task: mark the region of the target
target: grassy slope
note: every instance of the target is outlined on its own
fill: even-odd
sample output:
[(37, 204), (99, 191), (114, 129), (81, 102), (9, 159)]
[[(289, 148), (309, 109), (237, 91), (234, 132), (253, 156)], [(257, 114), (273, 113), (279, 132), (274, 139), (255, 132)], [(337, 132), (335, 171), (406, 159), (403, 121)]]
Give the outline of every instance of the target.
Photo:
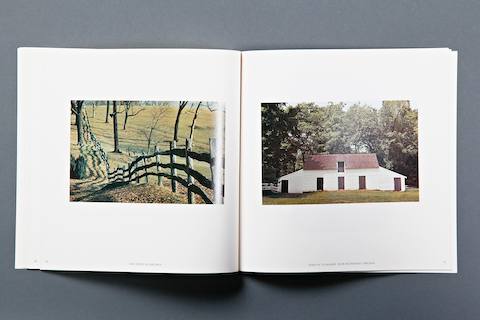
[(267, 205), (290, 204), (316, 204), (339, 203), (355, 203), (378, 202), (410, 202), (419, 200), (419, 189), (410, 189), (404, 192), (369, 190), (364, 191), (364, 190), (329, 191), (315, 192), (300, 194), (292, 194), (288, 195), (282, 194), (267, 196), (263, 196), (263, 204)]
[[(119, 114), (118, 120), (119, 130), (119, 141), (121, 154), (112, 153), (113, 147), (113, 129), (112, 118), (109, 119), (109, 123), (105, 123), (106, 106), (100, 105), (95, 108), (95, 118), (92, 117), (92, 107), (88, 104), (86, 108), (92, 128), (105, 151), (107, 152), (112, 170), (119, 166), (123, 166), (138, 156), (142, 151), (147, 152), (147, 139), (142, 131), (148, 126), (151, 121), (153, 111), (153, 107), (147, 107), (137, 115), (128, 119), (126, 130), (123, 130), (123, 126), (124, 114)], [(197, 152), (209, 152), (209, 138), (215, 136), (214, 132), (215, 128), (215, 113), (205, 108), (201, 108), (197, 120), (194, 135), (193, 150)], [(170, 106), (160, 120), (158, 127), (154, 132), (150, 150), (150, 154), (156, 143), (161, 150), (165, 150), (169, 148), (169, 142), (173, 137), (173, 130), (177, 109)], [(189, 134), (190, 126), (194, 115), (193, 111), (188, 107), (184, 109), (179, 126), (179, 147), (183, 147), (185, 139)], [(194, 161), (194, 168), (209, 178), (210, 172), (208, 164), (200, 162)], [(71, 127), (71, 145), (72, 153), (76, 155), (76, 129), (73, 124)], [(169, 160), (165, 156), (162, 160), (166, 162)], [(139, 107), (134, 105), (134, 110), (137, 111)], [(74, 123), (74, 116), (72, 116), (71, 123)]]
[[(113, 153), (113, 121), (109, 117), (109, 123), (105, 123), (106, 105), (96, 106), (94, 118), (91, 104), (87, 104), (86, 109), (92, 129), (108, 156), (112, 172), (118, 167), (124, 166), (140, 155), (142, 151), (147, 153), (147, 140), (143, 131), (151, 122), (155, 107), (148, 106), (136, 116), (128, 118), (126, 130), (123, 130), (124, 114), (119, 114), (118, 118), (120, 153)], [(201, 108), (196, 122), (192, 149), (197, 152), (209, 152), (209, 138), (215, 136), (215, 122), (216, 112), (212, 112), (205, 108)], [(156, 143), (161, 150), (167, 150), (173, 137), (173, 131), (177, 110), (176, 105), (165, 107), (167, 111), (163, 114), (157, 128), (153, 134), (150, 150), (151, 154)], [(179, 127), (179, 140), (178, 147), (184, 147), (185, 138), (189, 136), (191, 123), (194, 115), (193, 109), (188, 107), (183, 110)], [(78, 157), (79, 149), (76, 144), (77, 136), (76, 128), (74, 124), (75, 117), (71, 116), (71, 154)], [(212, 178), (209, 164), (193, 160), (193, 168), (208, 178)], [(83, 191), (82, 198), (86, 201), (103, 201), (85, 198), (85, 193), (88, 194), (88, 190), (81, 190), (82, 184), (76, 180), (71, 180), (72, 187), (77, 188), (79, 193)], [(139, 194), (144, 193), (145, 189), (133, 184), (128, 192), (134, 192), (137, 188)], [(109, 201), (115, 198), (111, 189), (108, 194)], [(168, 156), (162, 156), (160, 161), (169, 162)], [(180, 163), (186, 159), (178, 157), (176, 161)], [(179, 176), (187, 176), (184, 172), (178, 171)], [(138, 111), (139, 106), (134, 106), (134, 112)], [(83, 183), (84, 188), (91, 187), (87, 184)], [(112, 201), (122, 201), (121, 198)], [(123, 106), (118, 108), (123, 111)], [(173, 196), (171, 200), (177, 199)], [(113, 107), (110, 106), (110, 113)], [(168, 169), (161, 169), (167, 172)], [(141, 202), (146, 200), (138, 200)]]

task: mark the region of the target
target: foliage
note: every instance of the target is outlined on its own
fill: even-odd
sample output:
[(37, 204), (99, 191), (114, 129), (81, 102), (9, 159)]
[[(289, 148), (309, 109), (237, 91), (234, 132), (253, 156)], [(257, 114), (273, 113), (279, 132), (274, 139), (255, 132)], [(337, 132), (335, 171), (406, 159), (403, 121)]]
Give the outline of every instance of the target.
[(299, 133), (297, 127), (298, 123), (297, 116), (299, 109), (285, 106), (287, 105), (283, 103), (266, 103), (262, 105), (262, 164), (264, 181), (268, 182), (272, 182), (280, 175), (285, 172), (291, 172), (295, 169), (296, 151), (296, 145), (292, 142), (294, 137), (298, 137)]
[(418, 111), (411, 108), (409, 101), (383, 101), (382, 106), (379, 110), (367, 105), (355, 104), (348, 106), (344, 103), (329, 103), (323, 106), (312, 103), (302, 103), (295, 105), (289, 105), (285, 103), (268, 103), (262, 104), (262, 140), (263, 182), (275, 182), (279, 177), (302, 167), (301, 163), (306, 155), (322, 153), (376, 153), (380, 165), (407, 176), (407, 185), (418, 186)]

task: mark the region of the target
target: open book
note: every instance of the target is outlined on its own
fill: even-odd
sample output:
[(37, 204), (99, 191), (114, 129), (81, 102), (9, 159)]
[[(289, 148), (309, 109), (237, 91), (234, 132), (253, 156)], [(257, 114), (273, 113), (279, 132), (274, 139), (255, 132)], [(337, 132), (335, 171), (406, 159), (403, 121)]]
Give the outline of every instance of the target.
[(457, 272), (456, 243), (456, 91), (457, 53), (449, 49), (301, 50), (246, 51), (183, 49), (81, 49), (19, 48), (18, 53), (18, 119), (16, 268), (129, 272), (194, 273), (267, 272), (272, 273), (360, 271), (377, 272)]

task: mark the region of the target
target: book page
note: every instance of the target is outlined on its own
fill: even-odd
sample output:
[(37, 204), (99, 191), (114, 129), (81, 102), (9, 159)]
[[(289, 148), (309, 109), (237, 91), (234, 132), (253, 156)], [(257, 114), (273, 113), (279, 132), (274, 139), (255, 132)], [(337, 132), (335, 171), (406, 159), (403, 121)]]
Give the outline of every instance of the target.
[(16, 267), (50, 270), (70, 270), (175, 273), (221, 273), (238, 271), (238, 241), (240, 93), (240, 52), (224, 50), (140, 49), (71, 49), (19, 48), (18, 55), (18, 134)]
[(242, 53), (241, 234), (240, 270), (250, 272), (325, 272), (348, 271), (411, 272), (456, 272), (456, 53), (448, 49), (372, 49), (368, 50), (300, 50), (254, 51)]

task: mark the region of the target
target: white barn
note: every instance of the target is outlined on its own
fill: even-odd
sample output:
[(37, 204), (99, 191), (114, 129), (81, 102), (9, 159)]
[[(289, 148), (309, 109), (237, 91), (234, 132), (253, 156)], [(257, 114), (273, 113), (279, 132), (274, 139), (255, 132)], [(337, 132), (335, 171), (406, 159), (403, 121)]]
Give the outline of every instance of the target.
[(304, 162), (304, 168), (300, 170), (290, 173), (279, 178), (279, 191), (285, 193), (299, 193), (316, 191), (359, 190), (365, 189), (376, 190), (405, 191), (405, 182), (406, 176), (379, 166), (376, 154), (318, 154), (307, 157)]

